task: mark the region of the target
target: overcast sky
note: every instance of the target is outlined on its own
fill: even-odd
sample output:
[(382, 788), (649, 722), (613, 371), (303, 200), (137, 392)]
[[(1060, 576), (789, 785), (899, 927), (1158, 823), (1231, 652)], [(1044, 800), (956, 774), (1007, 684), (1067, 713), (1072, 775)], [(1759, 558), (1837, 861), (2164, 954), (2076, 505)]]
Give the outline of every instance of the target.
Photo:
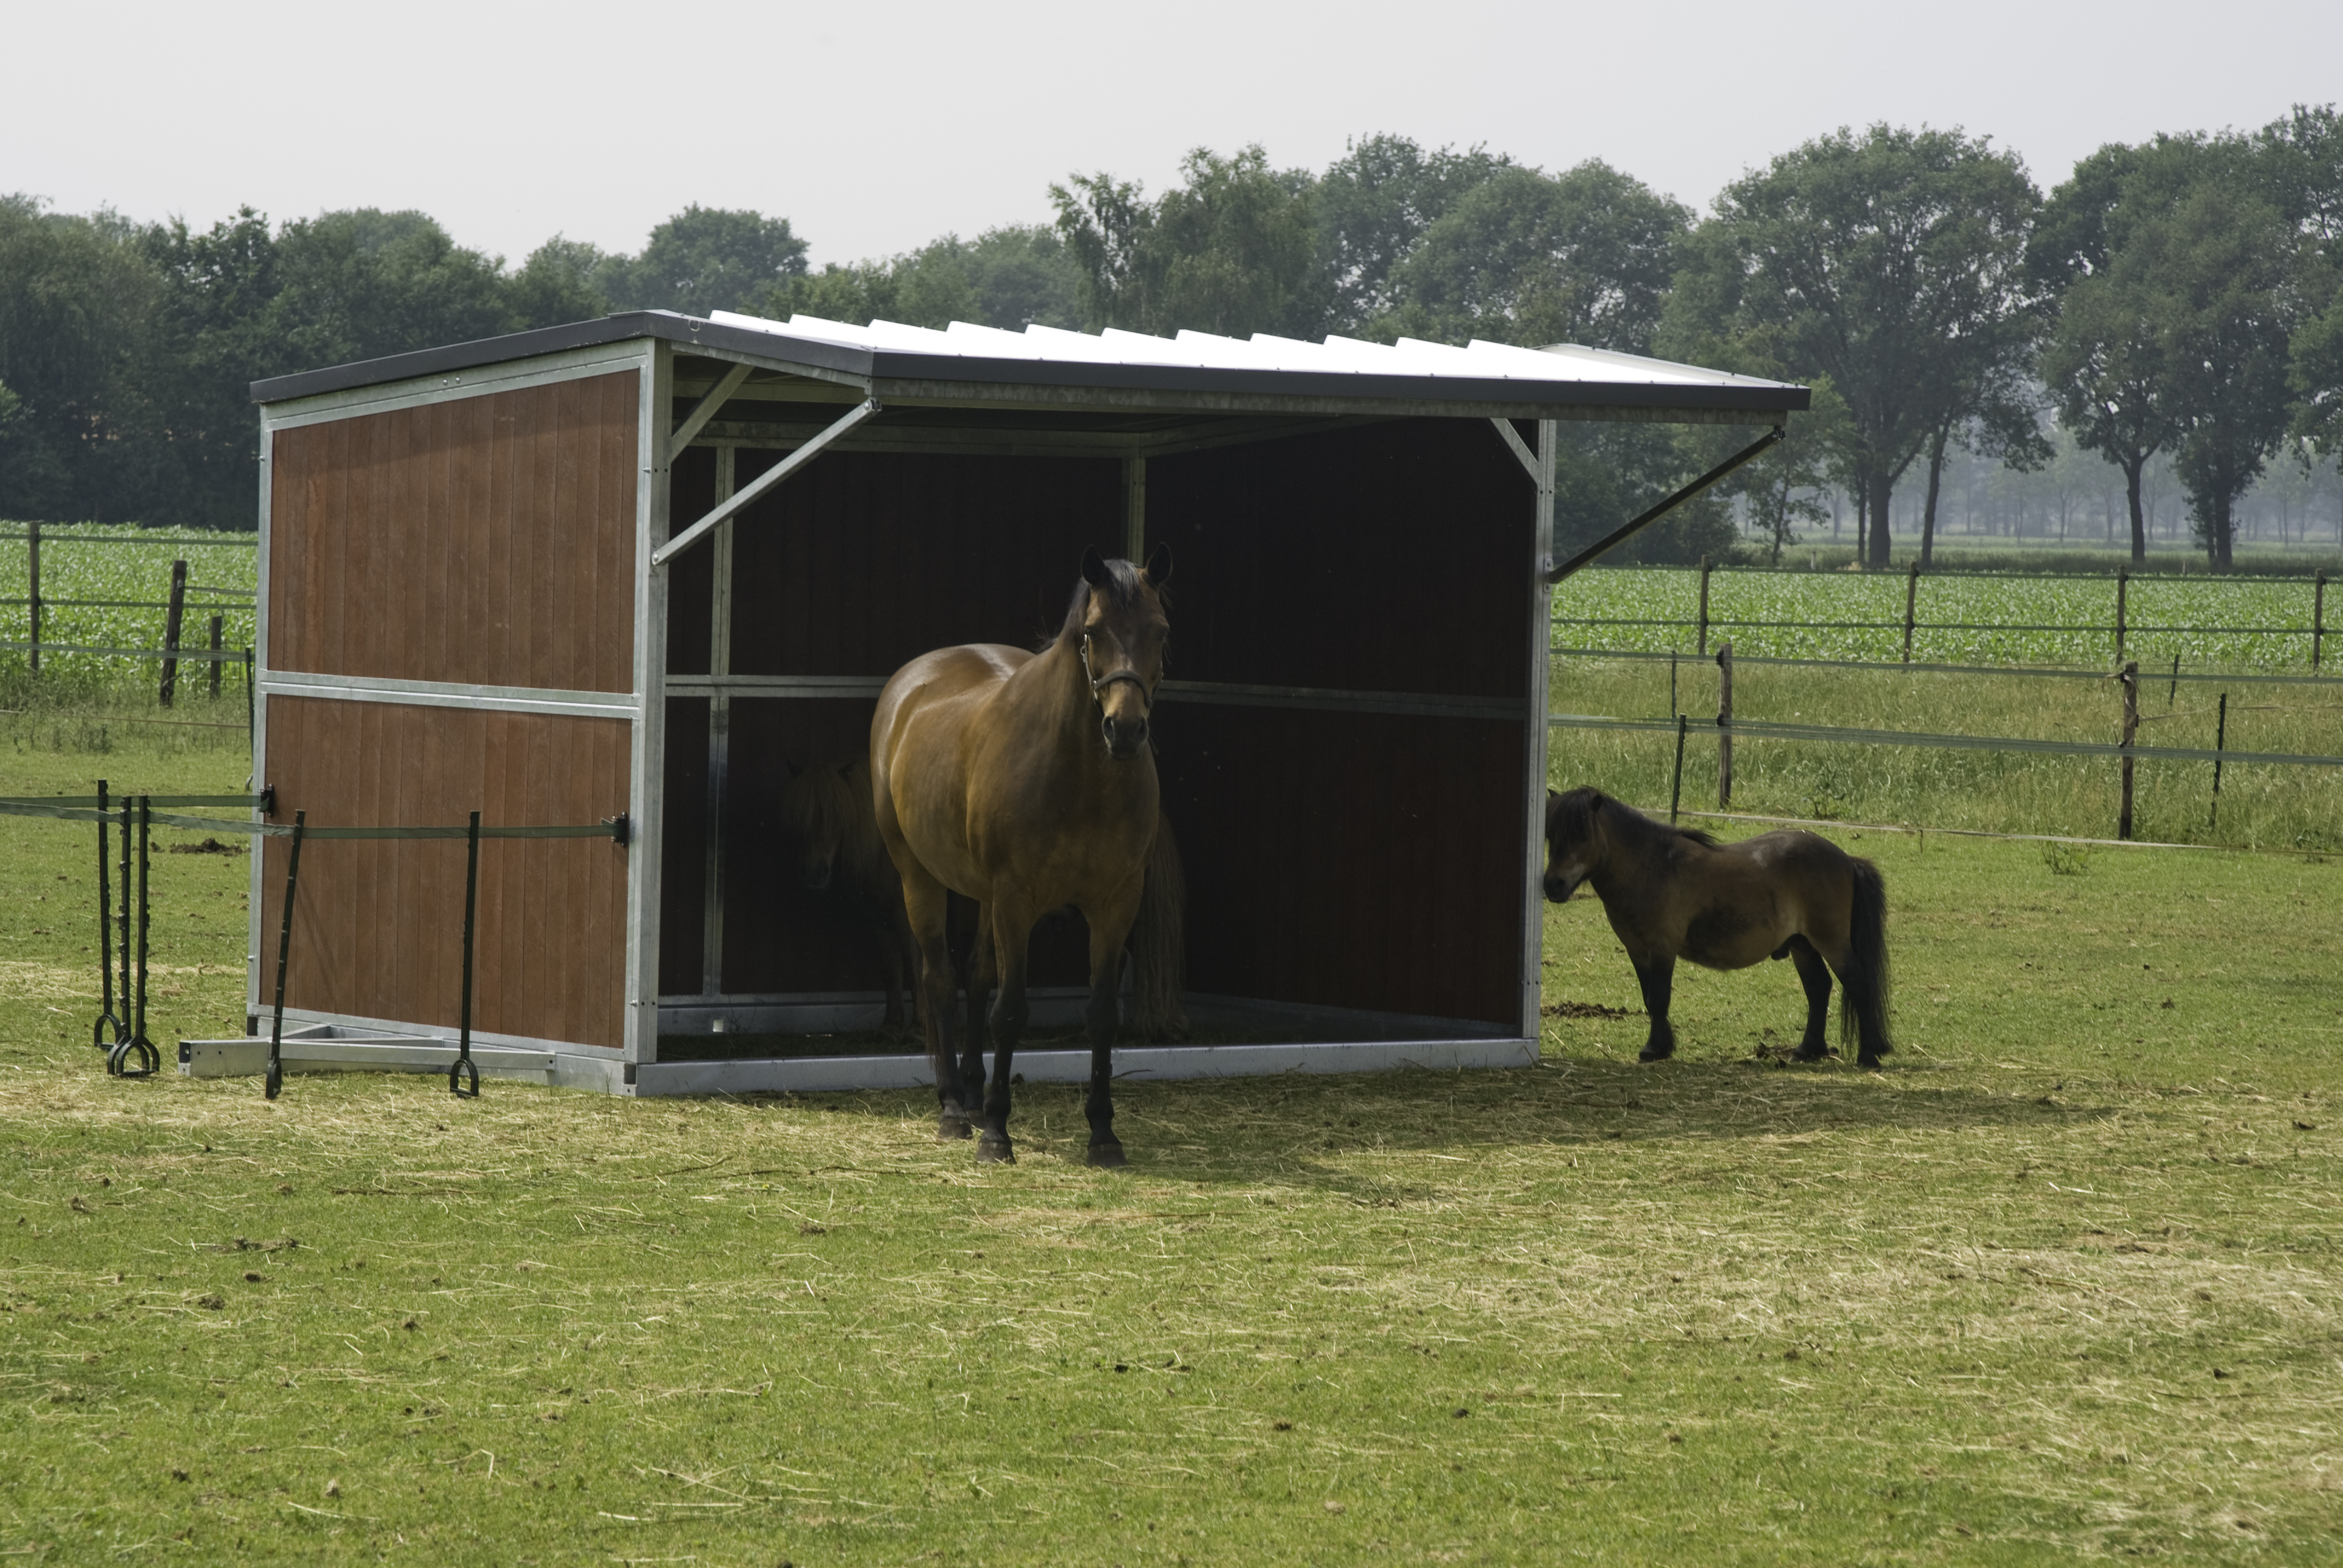
[(76, 212), (106, 204), (138, 220), (179, 215), (201, 227), (248, 203), (279, 220), (343, 206), (420, 207), (468, 244), (518, 259), (554, 232), (632, 251), (656, 222), (691, 202), (788, 216), (820, 261), (894, 253), (949, 231), (1048, 219), (1047, 185), (1072, 171), (1105, 170), (1161, 188), (1188, 148), (1262, 143), (1277, 165), (1322, 168), (1353, 136), (1390, 130), (1431, 145), (1479, 143), (1551, 170), (1599, 157), (1698, 207), (1742, 170), (1841, 124), (1957, 125), (2019, 151), (2045, 189), (2097, 145), (2176, 129), (2259, 126), (2298, 103), (2343, 99), (2343, 3), (2334, 0), (2138, 1), (2124, 5), (1976, 0), (1962, 5), (1483, 3), (1287, 5), (1196, 0), (1172, 5), (1042, 3), (735, 5), (412, 0), (395, 5), (121, 3), (101, 6), (7, 0), (0, 17), (7, 60), (0, 106), (0, 184)]

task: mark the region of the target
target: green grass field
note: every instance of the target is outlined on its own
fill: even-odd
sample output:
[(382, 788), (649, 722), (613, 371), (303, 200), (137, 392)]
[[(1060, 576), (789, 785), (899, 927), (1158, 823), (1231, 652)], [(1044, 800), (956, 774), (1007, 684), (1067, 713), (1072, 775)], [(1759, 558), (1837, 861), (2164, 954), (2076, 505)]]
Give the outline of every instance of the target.
[[(1534, 1071), (1122, 1085), (1127, 1171), (1088, 1171), (1075, 1089), (1025, 1091), (1021, 1164), (991, 1169), (934, 1140), (921, 1094), (639, 1102), (502, 1084), (459, 1104), (431, 1077), (297, 1077), (272, 1105), (254, 1081), (109, 1082), (85, 1040), (95, 995), (86, 829), (0, 818), (0, 1200), (1, 1557), (29, 1562), (795, 1563), (2019, 1563), (2096, 1556), (2324, 1564), (2343, 1550), (2343, 1094), (2335, 953), (2343, 866), (2320, 857), (2112, 849), (2054, 869), (2036, 844), (1842, 832), (1889, 875), (1902, 1047), (1885, 1074), (1777, 1065), (1802, 1007), (1785, 967), (1679, 980), (1680, 1060), (1640, 1068), (1634, 981), (1591, 902), (1548, 910), (1546, 1051)], [(244, 859), (159, 854), (156, 1039), (241, 1022)], [(240, 788), (242, 753), (206, 730), (71, 729), (20, 718), (0, 745), (0, 792)]]

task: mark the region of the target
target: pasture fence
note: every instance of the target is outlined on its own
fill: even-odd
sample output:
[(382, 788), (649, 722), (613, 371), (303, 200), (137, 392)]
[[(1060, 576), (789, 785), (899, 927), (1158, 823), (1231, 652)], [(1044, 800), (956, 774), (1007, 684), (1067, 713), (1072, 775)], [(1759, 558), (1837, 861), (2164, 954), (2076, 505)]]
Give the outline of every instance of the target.
[[(275, 789), (241, 795), (110, 796), (106, 779), (90, 797), (0, 798), (0, 814), (97, 824), (97, 916), (100, 934), (101, 1010), (93, 1022), (93, 1044), (106, 1050), (109, 1076), (151, 1078), (161, 1067), (161, 1052), (146, 1036), (147, 977), (152, 910), (148, 890), (152, 831), (156, 825), (289, 840), (264, 1089), (273, 1101), (282, 1091), (285, 996), (302, 848), (310, 839), (381, 840), (464, 839), (468, 842), (458, 1046), (447, 1074), (449, 1091), (462, 1098), (478, 1097), (480, 1075), (471, 1050), (479, 842), (485, 839), (542, 839), (608, 837), (623, 846), (631, 840), (631, 819), (624, 813), (591, 825), (484, 825), (477, 809), (462, 826), (309, 827), (303, 809), (295, 810), (293, 823), (191, 815), (161, 808), (242, 808), (266, 817), (277, 812)], [(108, 830), (119, 815), (119, 860), (109, 855)]]
[[(225, 585), (191, 582), (184, 555), (172, 560), (166, 595), (162, 600), (60, 597), (43, 594), (44, 531), (40, 523), (29, 523), (23, 533), (0, 533), (0, 541), (23, 542), (26, 548), (26, 595), (0, 597), (0, 607), (21, 608), (25, 611), (26, 638), (0, 641), (0, 649), (26, 653), (28, 673), (40, 676), (43, 653), (70, 653), (122, 659), (159, 661), (158, 698), (162, 707), (173, 707), (181, 662), (208, 663), (210, 695), (218, 696), (221, 665), (237, 662), (245, 667), (248, 685), (253, 650), (223, 647), (224, 614), (250, 611), (256, 601), (256, 591)], [(166, 615), (161, 647), (149, 648), (44, 638), (45, 619), (57, 609), (161, 610)], [(47, 546), (129, 546), (174, 548), (256, 548), (256, 538), (231, 536), (210, 539), (174, 535), (160, 538), (133, 535), (71, 534), (48, 538)], [(189, 612), (210, 615), (209, 648), (183, 647), (185, 618)], [(214, 595), (227, 602), (190, 603), (189, 593)]]

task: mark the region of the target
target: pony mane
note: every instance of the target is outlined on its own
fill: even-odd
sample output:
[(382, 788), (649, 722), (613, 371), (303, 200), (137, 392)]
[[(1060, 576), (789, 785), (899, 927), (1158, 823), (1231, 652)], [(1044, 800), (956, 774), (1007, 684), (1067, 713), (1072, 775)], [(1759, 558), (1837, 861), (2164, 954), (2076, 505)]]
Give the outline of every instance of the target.
[(805, 841), (843, 849), (853, 846), (862, 811), (858, 810), (858, 789), (854, 776), (865, 766), (859, 758), (849, 761), (810, 765), (782, 787), (775, 808), (783, 829)]
[(1645, 839), (1682, 839), (1709, 848), (1720, 848), (1719, 840), (1706, 831), (1669, 826), (1591, 787), (1581, 787), (1556, 797), (1549, 806), (1547, 837), (1561, 842), (1577, 842), (1592, 835), (1598, 817), (1619, 825), (1625, 833)]

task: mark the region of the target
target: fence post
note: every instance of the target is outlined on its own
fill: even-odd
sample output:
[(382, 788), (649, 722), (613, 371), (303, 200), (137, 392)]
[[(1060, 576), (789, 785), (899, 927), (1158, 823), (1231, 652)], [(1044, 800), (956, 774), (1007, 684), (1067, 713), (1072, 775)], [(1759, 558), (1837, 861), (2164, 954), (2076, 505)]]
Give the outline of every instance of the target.
[(297, 871), (306, 823), (306, 810), (296, 810), (291, 838), (281, 923), (269, 1049), (264, 1080), (265, 1097), (274, 1101), (281, 1091), (283, 1081), (281, 1050), (287, 970), (295, 900), (297, 887)]
[[(33, 578), (33, 673), (40, 676), (40, 523), (25, 523), (25, 539), (30, 547), (30, 575)], [(2314, 647), (2310, 663), (2318, 663), (2318, 647)]]
[(174, 699), (178, 661), (175, 656), (180, 644), (186, 579), (186, 563), (183, 558), (173, 562), (164, 642), (166, 653), (162, 665), (159, 689), (160, 706), (170, 708)]
[(2227, 693), (2219, 694), (2213, 779), (2211, 811), (2207, 827), (2216, 827), (2217, 823), (2217, 810), (2221, 782), (2222, 764), (2221, 752), (2225, 749)]
[[(98, 910), (102, 988), (102, 1011), (93, 1024), (93, 1045), (106, 1050), (126, 1036), (115, 1013), (111, 899), (112, 875), (108, 848), (108, 781), (102, 779), (96, 781), (98, 846)], [(110, 1027), (116, 1039), (109, 1040), (105, 1037)]]
[(2124, 715), (2121, 745), (2126, 749), (2121, 760), (2121, 795), (2118, 828), (2118, 839), (2127, 840), (2133, 837), (2135, 759), (2129, 752), (2135, 742), (2137, 722), (2138, 667), (2136, 660), (2125, 663), (2120, 675), (2123, 688)]
[(2167, 695), (2167, 708), (2172, 707), (2177, 700), (2177, 685), (2182, 657), (2177, 653), (2174, 657), (2170, 684)]
[(221, 684), (221, 660), (223, 636), (223, 618), (219, 613), (209, 616), (208, 631), (209, 650), (213, 656), (209, 668), (208, 696), (215, 702), (219, 696)]
[(1688, 721), (1685, 715), (1679, 713), (1674, 772), (1671, 794), (1670, 821), (1673, 826), (1679, 817), (1682, 775)]
[[(481, 812), (473, 810), (468, 819), (467, 879), (463, 926), (458, 1057), (448, 1070), (448, 1090), (460, 1098), (478, 1098), (480, 1075), (470, 1053), (474, 979), (475, 924)], [(468, 1090), (463, 1083), (463, 1075), (469, 1074)]]
[(2127, 624), (2128, 568), (2118, 568), (2115, 632), (2116, 658), (2124, 659), (2127, 637)]
[(1718, 786), (1720, 810), (1729, 809), (1732, 782), (1733, 740), (1731, 729), (1732, 712), (1732, 646), (1729, 639), (1720, 643), (1717, 658), (1720, 674), (1718, 726), (1720, 740)]
[(1706, 641), (1709, 621), (1711, 564), (1709, 557), (1703, 555), (1700, 564), (1699, 596), (1696, 654), (1702, 656), (1706, 655)]
[(1673, 647), (1670, 651), (1670, 699), (1668, 707), (1671, 714), (1679, 713), (1678, 696), (1678, 650)]
[[(2310, 587), (2310, 668), (2319, 668), (2319, 643), (2327, 639), (2327, 574), (2322, 567)], [(40, 588), (33, 588), (33, 598), (40, 598)], [(35, 653), (35, 671), (40, 666), (40, 660)]]
[(1902, 662), (1907, 665), (1911, 662), (1911, 652), (1914, 631), (1916, 587), (1920, 568), (1916, 559), (1909, 567), (1907, 574), (1907, 588), (1903, 628)]

